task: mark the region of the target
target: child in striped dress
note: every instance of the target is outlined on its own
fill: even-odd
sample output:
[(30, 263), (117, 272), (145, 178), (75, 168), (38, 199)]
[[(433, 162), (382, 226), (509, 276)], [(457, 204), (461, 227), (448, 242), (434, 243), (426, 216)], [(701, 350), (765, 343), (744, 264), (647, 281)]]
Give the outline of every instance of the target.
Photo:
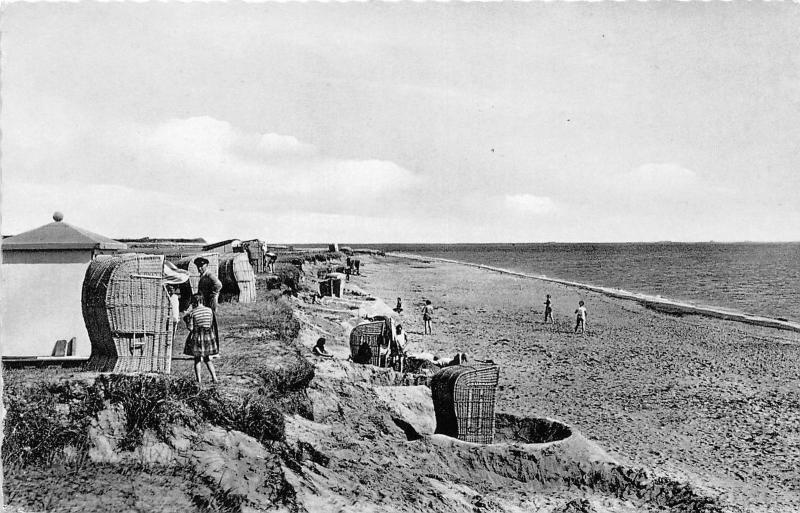
[(195, 364), (194, 368), (197, 381), (201, 384), (200, 370), (201, 362), (205, 362), (213, 382), (218, 382), (214, 366), (209, 357), (219, 354), (219, 342), (213, 328), (214, 314), (210, 307), (204, 306), (202, 294), (195, 294), (192, 299), (192, 308), (185, 318), (186, 325), (190, 332), (184, 351), (188, 355), (194, 357)]

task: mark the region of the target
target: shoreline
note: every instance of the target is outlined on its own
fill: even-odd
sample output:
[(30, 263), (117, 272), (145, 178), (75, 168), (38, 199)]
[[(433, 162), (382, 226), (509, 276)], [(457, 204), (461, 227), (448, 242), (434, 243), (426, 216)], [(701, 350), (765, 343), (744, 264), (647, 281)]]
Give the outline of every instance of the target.
[(433, 257), (397, 252), (387, 252), (386, 256), (409, 259), (419, 261), (434, 261), (472, 267), (523, 278), (537, 280), (564, 285), (601, 294), (610, 297), (634, 302), (663, 313), (674, 315), (694, 315), (789, 331), (800, 332), (800, 322), (778, 319), (740, 312), (722, 307), (697, 305), (671, 299), (618, 289), (599, 286), (539, 275), (525, 273), (498, 267), (439, 257)]

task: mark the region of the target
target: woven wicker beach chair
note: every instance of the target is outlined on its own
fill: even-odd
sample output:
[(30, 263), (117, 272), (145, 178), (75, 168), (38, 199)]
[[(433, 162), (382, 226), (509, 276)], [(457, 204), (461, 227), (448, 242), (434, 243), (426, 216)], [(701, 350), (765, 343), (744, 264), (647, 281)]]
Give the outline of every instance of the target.
[(353, 328), (350, 335), (350, 344), (351, 356), (355, 362), (357, 358), (361, 347), (365, 342), (369, 347), (371, 352), (370, 364), (376, 366), (381, 367), (386, 366), (386, 358), (381, 358), (380, 353), (380, 345), (383, 340), (386, 327), (385, 321), (377, 321), (360, 324)]
[(241, 303), (251, 303), (256, 301), (256, 290), (255, 273), (247, 257), (244, 253), (227, 253), (219, 256), (219, 268), (218, 275), (223, 286), (221, 293), (221, 298), (228, 300), (235, 299)]
[(445, 367), (431, 378), (431, 387), (437, 424), (435, 433), (442, 434), (469, 442), (489, 444), (494, 442), (496, 390), (499, 378), (499, 367), (494, 364), (480, 364)]
[(82, 311), (92, 348), (90, 359), (87, 364), (88, 369), (107, 372), (170, 372), (174, 324), (170, 311), (169, 297), (163, 284), (164, 257), (160, 255), (125, 254), (117, 256), (101, 256), (91, 262), (85, 276), (82, 291)]

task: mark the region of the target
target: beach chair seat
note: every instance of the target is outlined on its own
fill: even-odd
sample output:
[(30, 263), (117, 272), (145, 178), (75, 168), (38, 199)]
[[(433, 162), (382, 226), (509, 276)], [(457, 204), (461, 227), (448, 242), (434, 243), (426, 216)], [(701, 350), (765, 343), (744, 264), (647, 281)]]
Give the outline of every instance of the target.
[(380, 355), (380, 347), (381, 343), (384, 339), (385, 325), (384, 321), (362, 323), (353, 328), (350, 335), (350, 347), (352, 360), (358, 362), (359, 360), (359, 352), (363, 352), (362, 345), (366, 344), (371, 352), (369, 364), (380, 367), (387, 366), (387, 357)]
[(56, 357), (62, 357), (66, 356), (67, 348), (67, 340), (58, 340), (55, 344), (51, 356)]

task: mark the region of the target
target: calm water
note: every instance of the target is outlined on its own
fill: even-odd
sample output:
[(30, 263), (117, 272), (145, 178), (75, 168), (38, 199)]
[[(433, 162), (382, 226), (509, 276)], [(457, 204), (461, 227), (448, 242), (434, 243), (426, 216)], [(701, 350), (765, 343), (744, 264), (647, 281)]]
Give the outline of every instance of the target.
[(705, 243), (685, 244), (673, 243), (580, 244), (547, 243), (543, 244), (454, 244), (450, 245), (418, 244), (348, 245), (352, 247), (371, 247), (495, 266), (522, 272), (653, 295), (709, 306), (718, 306), (758, 315), (800, 321), (800, 243), (737, 244)]

